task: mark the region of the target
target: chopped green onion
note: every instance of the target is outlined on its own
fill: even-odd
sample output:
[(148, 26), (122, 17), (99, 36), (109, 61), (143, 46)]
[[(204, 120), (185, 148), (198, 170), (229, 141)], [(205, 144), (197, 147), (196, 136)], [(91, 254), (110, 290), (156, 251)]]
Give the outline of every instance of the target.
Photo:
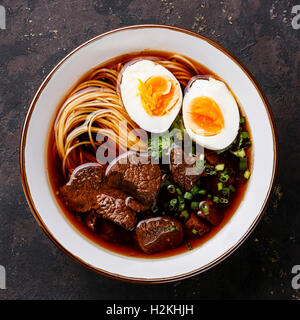
[(176, 191), (178, 195), (182, 195), (182, 192), (180, 188), (176, 188)]
[(220, 181), (224, 183), (228, 181), (230, 177), (228, 174), (223, 172), (220, 176), (219, 178), (219, 182)]
[(215, 169), (218, 171), (223, 171), (225, 167), (225, 165), (223, 164), (220, 164), (216, 165)]
[(192, 233), (196, 235), (197, 233), (198, 235), (198, 231), (196, 229), (192, 229)]
[(229, 201), (229, 200), (225, 198), (221, 198), (220, 200), (220, 204), (221, 203), (227, 204)]
[(176, 226), (175, 228), (173, 225), (169, 225), (171, 226), (166, 227), (164, 231), (167, 232), (169, 231), (172, 232), (176, 230)]
[(176, 198), (170, 200), (170, 205), (175, 206), (176, 206), (176, 205), (178, 201)]
[(184, 197), (186, 199), (191, 200), (193, 196), (193, 194), (189, 192), (185, 192)]
[(246, 142), (245, 145), (247, 146), (251, 146), (251, 144), (252, 144), (250, 140)]
[(205, 171), (204, 169), (205, 173), (210, 174), (211, 168), (209, 167), (205, 167)]
[(199, 202), (194, 201), (192, 202), (191, 203), (191, 209), (195, 210), (199, 209)]
[(213, 198), (213, 202), (214, 202), (218, 203), (219, 201), (219, 197), (215, 196)]
[(183, 203), (180, 203), (178, 207), (179, 212), (180, 211), (184, 210), (185, 206), (185, 205), (184, 201)]
[(181, 194), (179, 194), (178, 197), (179, 203), (184, 203), (185, 199), (184, 201), (184, 196)]
[(241, 137), (244, 139), (248, 139), (249, 137), (249, 135), (247, 131), (243, 131), (241, 134)]
[(209, 208), (207, 204), (204, 202), (201, 206), (201, 210), (204, 214), (209, 212)]
[(214, 169), (216, 168), (205, 167), (205, 173), (207, 173), (209, 175), (214, 175), (218, 172)]
[(217, 173), (218, 172), (214, 169), (213, 169), (210, 171), (210, 175), (216, 175)]
[(205, 195), (206, 194), (206, 190), (204, 189), (202, 189), (198, 191), (198, 194), (201, 195)]
[(248, 166), (247, 165), (247, 158), (241, 158), (240, 161), (239, 166), (240, 170), (246, 170)]
[(233, 185), (229, 185), (229, 187), (230, 191), (235, 192), (236, 190), (234, 186)]
[(176, 189), (174, 185), (170, 184), (170, 186), (169, 184), (167, 188), (170, 193), (175, 193)]
[(158, 211), (158, 207), (156, 206), (152, 206), (151, 209), (153, 213), (156, 213)]
[(221, 191), (223, 188), (223, 184), (224, 183), (220, 182), (217, 184), (218, 191)]
[(249, 170), (246, 170), (244, 173), (244, 177), (245, 179), (249, 179), (250, 175), (251, 174)]
[(229, 187), (224, 187), (226, 188), (223, 188), (222, 192), (225, 196), (226, 195), (230, 193), (230, 188)]
[(246, 155), (244, 148), (241, 149), (236, 151), (231, 151), (231, 153), (240, 158), (244, 158)]
[(199, 191), (199, 187), (196, 185), (193, 186), (191, 191), (192, 195), (194, 195)]
[(187, 220), (189, 218), (189, 214), (187, 210), (185, 210), (181, 212), (181, 216)]
[(174, 211), (176, 208), (176, 206), (169, 204), (169, 210)]
[(245, 123), (245, 119), (246, 118), (242, 117), (240, 119), (240, 124), (244, 124)]
[(208, 198), (212, 198), (212, 195), (210, 194), (207, 195)]
[(193, 250), (193, 248), (189, 242), (186, 243), (186, 244), (189, 250)]

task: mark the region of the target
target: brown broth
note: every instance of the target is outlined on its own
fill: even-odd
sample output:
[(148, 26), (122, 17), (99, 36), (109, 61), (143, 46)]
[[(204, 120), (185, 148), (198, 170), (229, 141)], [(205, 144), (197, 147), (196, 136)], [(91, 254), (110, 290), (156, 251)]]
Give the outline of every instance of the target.
[[(189, 251), (186, 240), (177, 248), (149, 255), (145, 254), (134, 247), (130, 247), (125, 245), (107, 242), (100, 237), (100, 235), (93, 232), (82, 222), (78, 215), (72, 212), (63, 204), (58, 195), (59, 188), (66, 183), (61, 171), (61, 161), (58, 156), (54, 147), (55, 143), (54, 132), (53, 127), (61, 107), (69, 94), (77, 85), (86, 80), (93, 71), (104, 66), (109, 67), (118, 63), (125, 63), (135, 58), (142, 57), (160, 57), (168, 59), (173, 53), (158, 51), (142, 51), (144, 52), (133, 53), (120, 56), (96, 67), (79, 79), (75, 85), (71, 88), (57, 108), (49, 133), (47, 145), (47, 164), (49, 180), (56, 200), (67, 219), (73, 227), (94, 243), (110, 251), (127, 256), (139, 258), (162, 258), (177, 255)], [(192, 248), (198, 247), (216, 235), (232, 217), (234, 213), (238, 208), (243, 198), (246, 191), (248, 182), (239, 184), (233, 197), (229, 207), (224, 212), (224, 218), (218, 226), (212, 228), (209, 233), (198, 239), (191, 239), (187, 240), (190, 244)], [(198, 62), (189, 59), (198, 67), (202, 75), (212, 75), (215, 79), (223, 80)], [(251, 170), (251, 162), (252, 147), (247, 149), (248, 165)], [(251, 138), (251, 134), (249, 126), (246, 120), (246, 128)], [(241, 108), (239, 107), (241, 115), (243, 115)], [(234, 93), (230, 90), (235, 97)]]

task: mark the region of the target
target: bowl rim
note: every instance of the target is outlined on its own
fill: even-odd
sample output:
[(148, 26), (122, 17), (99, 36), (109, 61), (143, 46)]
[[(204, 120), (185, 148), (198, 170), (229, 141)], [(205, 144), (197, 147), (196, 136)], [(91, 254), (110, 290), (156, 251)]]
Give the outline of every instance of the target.
[[(138, 283), (156, 284), (182, 280), (199, 274), (213, 267), (231, 255), (249, 236), (255, 228), (262, 217), (264, 212), (268, 205), (274, 188), (278, 166), (278, 138), (273, 114), (266, 97), (254, 77), (242, 63), (230, 52), (222, 46), (207, 37), (184, 28), (167, 25), (155, 24), (137, 24), (114, 29), (99, 35), (85, 42), (73, 50), (57, 63), (38, 88), (32, 99), (23, 124), (19, 148), (19, 159), (21, 179), (22, 184), (25, 195), (30, 208), (33, 215), (40, 226), (53, 243), (61, 250), (76, 262), (97, 273), (111, 278), (129, 282)], [(271, 181), (263, 204), (255, 219), (244, 234), (232, 247), (217, 258), (209, 263), (197, 269), (187, 273), (165, 278), (152, 278), (152, 279), (128, 277), (106, 271), (95, 267), (84, 261), (79, 257), (70, 252), (66, 249), (57, 241), (43, 221), (36, 207), (32, 198), (27, 178), (25, 164), (25, 152), (27, 132), (33, 111), (40, 96), (46, 86), (54, 74), (65, 61), (83, 47), (108, 35), (125, 30), (144, 29), (156, 28), (162, 28), (186, 34), (204, 40), (217, 49), (229, 57), (245, 74), (254, 86), (260, 97), (265, 107), (271, 128), (273, 141), (273, 165)]]

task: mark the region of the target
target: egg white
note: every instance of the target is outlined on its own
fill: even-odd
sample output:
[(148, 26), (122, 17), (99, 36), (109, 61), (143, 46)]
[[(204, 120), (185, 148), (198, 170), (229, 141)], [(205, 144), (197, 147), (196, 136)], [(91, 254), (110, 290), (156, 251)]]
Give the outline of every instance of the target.
[[(204, 79), (197, 79), (192, 82), (189, 88), (186, 90), (183, 102), (183, 119), (186, 130), (189, 135), (195, 142), (208, 149), (213, 150), (221, 150), (225, 149), (232, 144), (238, 134), (240, 119), (239, 109), (236, 101), (226, 86), (223, 82), (210, 77), (208, 80)], [(219, 134), (211, 136), (202, 136), (195, 133), (189, 128), (189, 124), (187, 120), (187, 109), (193, 99), (200, 96), (208, 97), (214, 100), (220, 108), (224, 119), (224, 127)]]
[(127, 112), (133, 121), (143, 129), (149, 132), (156, 133), (161, 133), (167, 131), (170, 127), (181, 109), (183, 96), (181, 88), (179, 91), (179, 98), (176, 104), (168, 114), (161, 116), (152, 116), (147, 113), (143, 107), (138, 88), (139, 84), (139, 79), (143, 82), (154, 76), (168, 76), (177, 83), (180, 89), (180, 84), (174, 75), (164, 67), (150, 60), (143, 59), (125, 66), (121, 76), (120, 85), (120, 91), (123, 104)]

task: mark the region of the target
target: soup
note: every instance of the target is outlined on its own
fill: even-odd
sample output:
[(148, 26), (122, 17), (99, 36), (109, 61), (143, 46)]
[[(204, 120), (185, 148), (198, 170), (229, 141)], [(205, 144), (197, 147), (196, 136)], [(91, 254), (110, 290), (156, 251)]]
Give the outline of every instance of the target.
[(178, 54), (163, 52), (145, 51), (120, 56), (91, 70), (75, 84), (59, 106), (50, 130), (48, 145), (48, 158), (49, 178), (56, 198), (64, 213), (73, 226), (92, 241), (109, 250), (122, 254), (137, 257), (157, 258), (178, 254), (195, 248), (214, 236), (233, 215), (243, 198), (251, 172), (251, 136), (247, 121), (233, 93), (223, 80), (199, 63)]

